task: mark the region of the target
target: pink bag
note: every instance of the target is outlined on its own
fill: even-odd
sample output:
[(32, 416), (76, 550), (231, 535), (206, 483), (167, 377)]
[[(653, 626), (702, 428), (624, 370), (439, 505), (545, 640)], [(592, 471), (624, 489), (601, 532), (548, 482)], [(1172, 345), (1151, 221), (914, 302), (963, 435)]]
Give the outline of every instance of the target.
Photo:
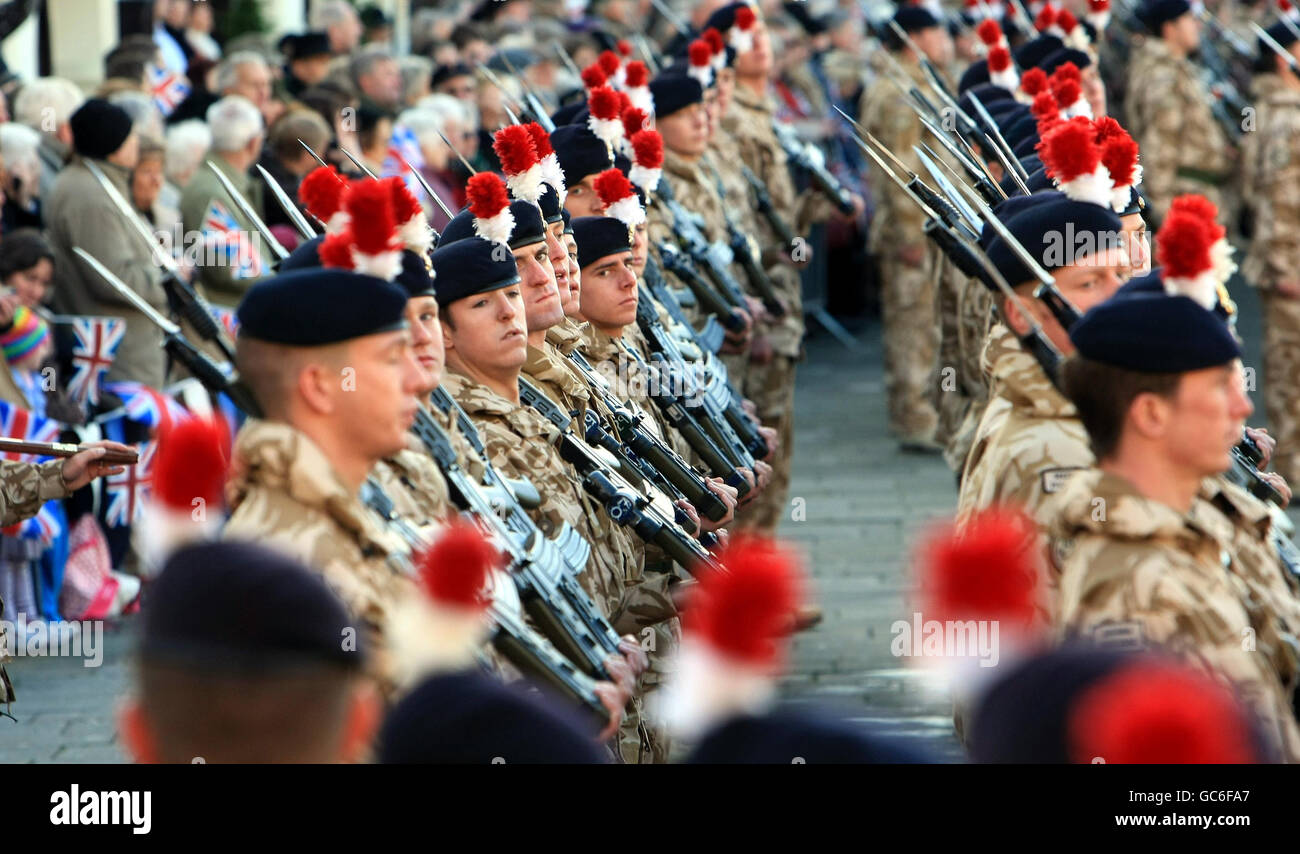
[(93, 514), (88, 513), (83, 515), (73, 527), (70, 534), (69, 553), (59, 600), (60, 610), (65, 619), (74, 621), (102, 619), (110, 614), (120, 582), (111, 574), (111, 559), (106, 540)]

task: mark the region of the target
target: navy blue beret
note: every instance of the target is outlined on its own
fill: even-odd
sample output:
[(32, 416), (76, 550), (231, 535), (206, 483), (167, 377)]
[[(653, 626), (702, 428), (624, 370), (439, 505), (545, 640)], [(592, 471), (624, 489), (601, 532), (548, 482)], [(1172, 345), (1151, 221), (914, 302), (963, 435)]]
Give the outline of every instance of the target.
[(356, 622), (318, 575), (291, 558), (251, 543), (225, 541), (184, 545), (170, 556), (157, 579), (152, 582), (143, 609), (139, 653), (145, 662), (182, 666), (203, 671), (222, 671), (249, 674), (290, 672), (323, 665), (355, 670), (364, 666), (363, 638), (358, 634), (356, 650), (347, 650), (340, 640)]
[(477, 236), (439, 247), (432, 255), (432, 265), (434, 270), (436, 297), (440, 306), (446, 306), (462, 298), (507, 287), (520, 281), (513, 256), (498, 243), (487, 241)]
[[(429, 274), (429, 269), (424, 260), (416, 253), (408, 249), (402, 249), (402, 269), (394, 282), (405, 290), (410, 298), (432, 294), (434, 290)], [(299, 245), (281, 264), (280, 273), (311, 268), (320, 268), (319, 246), (324, 240), (324, 235), (319, 235)]]
[(1124, 210), (1120, 212), (1121, 217), (1141, 213), (1146, 207), (1147, 203), (1145, 197), (1137, 186), (1130, 188), (1130, 196), (1129, 201)]
[[(539, 207), (531, 203), (520, 200), (512, 200), (509, 208), (515, 220), (515, 226), (511, 233), (509, 244), (511, 249), (515, 249), (545, 240), (544, 225)], [(441, 236), (439, 248), (479, 236), (474, 229), (474, 214), (466, 207), (455, 215), (448, 223)]]
[(727, 32), (735, 23), (736, 13), (742, 7), (747, 6), (754, 7), (750, 3), (736, 2), (723, 6), (712, 13), (705, 22), (703, 29), (715, 28), (726, 38)]
[(971, 64), (963, 73), (959, 79), (957, 91), (960, 95), (970, 89), (980, 86), (990, 85), (990, 76), (986, 59), (980, 59)]
[(473, 670), (435, 675), (418, 684), (388, 712), (378, 738), (378, 760), (384, 764), (468, 764), (487, 765), (500, 760), (510, 765), (533, 764), (597, 764), (605, 761), (594, 739), (595, 728), (573, 711), (549, 700), (546, 695), (503, 684)]
[[(1279, 20), (1266, 29), (1267, 34), (1273, 38), (1281, 47), (1289, 49), (1298, 39), (1292, 27), (1282, 20)], [(1256, 40), (1258, 56), (1254, 70), (1258, 73), (1272, 72), (1275, 67), (1276, 52), (1261, 38)]]
[(930, 758), (903, 740), (875, 733), (858, 725), (834, 719), (827, 715), (802, 711), (775, 710), (761, 716), (737, 715), (726, 719), (703, 736), (685, 761), (689, 764), (782, 764), (790, 762), (792, 756), (811, 765), (845, 764), (908, 764), (929, 762)]
[[(1016, 239), (1048, 272), (1068, 266), (1089, 255), (1122, 245), (1122, 223), (1114, 212), (1098, 205), (1071, 200), (1063, 195), (1040, 204), (1036, 204), (1003, 221), (1006, 227)], [(1035, 276), (1008, 244), (999, 239), (990, 242), (988, 257), (1012, 286), (1032, 281)]]
[(573, 187), (587, 177), (603, 171), (613, 165), (608, 147), (584, 125), (573, 124), (559, 127), (550, 134), (551, 143), (568, 185)]
[[(1025, 184), (1030, 194), (1037, 194), (1054, 189), (1054, 184), (1046, 175), (1040, 159), (1035, 155), (1018, 159), (1028, 176), (1025, 180)], [(1011, 175), (1005, 175), (998, 185), (1009, 198), (1023, 194), (1020, 186)]]
[(1187, 0), (1145, 0), (1138, 9), (1137, 16), (1152, 34), (1159, 35), (1162, 26), (1166, 23), (1174, 20), (1191, 11), (1191, 6)]
[(683, 109), (703, 101), (703, 87), (697, 79), (685, 73), (679, 73), (671, 68), (668, 72), (659, 74), (650, 82), (649, 86), (654, 102), (656, 116), (661, 118), (669, 116)]
[[(1240, 348), (1225, 322), (1187, 296), (1167, 296), (1162, 289), (1157, 293), (1136, 290), (1122, 297), (1118, 295), (1090, 309), (1070, 330), (1070, 338), (1079, 356), (1092, 361), (1131, 371), (1150, 373), (1182, 373), (1225, 365), (1241, 356)], [(1160, 276), (1158, 271), (1147, 276)]]
[[(1011, 195), (1006, 199), (998, 203), (992, 210), (996, 217), (1005, 224), (1025, 211), (1035, 207), (1062, 199), (1063, 195), (1057, 191), (1049, 191), (1027, 195)], [(980, 245), (987, 250), (998, 237), (998, 232), (985, 223), (981, 232), (979, 240)]]
[(578, 115), (586, 110), (587, 106), (585, 98), (583, 98), (559, 107), (551, 116), (552, 124), (558, 128), (575, 123)]
[(958, 104), (969, 116), (976, 117), (976, 111), (972, 103), (973, 97), (978, 97), (979, 101), (990, 114), (996, 116), (996, 108), (1008, 104), (1012, 106), (1019, 105), (1014, 99), (1014, 95), (1008, 90), (990, 83), (983, 83), (972, 87), (969, 91), (963, 90), (961, 95), (958, 99)]
[(1059, 67), (1067, 62), (1072, 62), (1081, 70), (1088, 68), (1092, 65), (1092, 58), (1085, 52), (1070, 48), (1063, 48), (1048, 55), (1037, 63), (1037, 67), (1043, 70), (1046, 74), (1051, 75)]
[(1013, 153), (1019, 160), (1029, 156), (1037, 153), (1037, 146), (1040, 140), (1039, 136), (1036, 132), (1018, 143), (1012, 146)]
[(590, 216), (573, 219), (574, 238), (577, 245), (579, 267), (584, 268), (604, 257), (618, 253), (631, 251), (631, 237), (627, 225), (620, 220), (603, 216)]
[(893, 17), (894, 22), (909, 35), (933, 27), (938, 27), (942, 25), (939, 19), (925, 7), (914, 5), (904, 5), (899, 8)]
[(324, 235), (318, 235), (298, 245), (281, 263), (278, 272), (282, 273), (305, 268), (320, 267), (319, 247), (324, 239)]
[(572, 223), (572, 218), (567, 209), (561, 208), (561, 214), (565, 226), (564, 229), (564, 233), (570, 235), (574, 234)]
[[(1157, 268), (1149, 273), (1129, 280), (1116, 292), (1115, 297), (1128, 296), (1140, 294), (1165, 294), (1162, 269)], [(1218, 299), (1212, 311), (1223, 323), (1229, 323), (1232, 317), (1224, 305), (1222, 299)]]
[(544, 185), (544, 191), (539, 200), (539, 204), (543, 218), (548, 225), (561, 221), (563, 208), (560, 203), (558, 194), (549, 183)]
[(1037, 66), (1040, 61), (1049, 55), (1064, 47), (1064, 42), (1058, 37), (1054, 35), (1040, 35), (1014, 49), (1013, 54), (1017, 67), (1024, 69)]
[(325, 268), (304, 268), (280, 274), (257, 283), (244, 296), (237, 310), (240, 336), (295, 347), (323, 346), (402, 328), (407, 295), (405, 290), (391, 282), (346, 270)]

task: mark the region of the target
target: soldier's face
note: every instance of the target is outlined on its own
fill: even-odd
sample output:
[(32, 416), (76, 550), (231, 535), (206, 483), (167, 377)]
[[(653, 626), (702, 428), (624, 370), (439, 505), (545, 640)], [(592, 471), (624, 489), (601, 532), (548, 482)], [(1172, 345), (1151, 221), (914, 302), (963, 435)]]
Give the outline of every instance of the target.
[(417, 361), (413, 351), (411, 333), (407, 329), (362, 337), (349, 343), (349, 361), (355, 372), (355, 380), (348, 389), (341, 382), (335, 412), (349, 434), (348, 443), (370, 458), (377, 459), (392, 455), (405, 447), (407, 432), (412, 425), (418, 404), (417, 396), (428, 381), (427, 374)]
[(422, 395), (432, 391), (440, 382), (443, 366), (444, 356), (441, 326), (439, 322), (437, 301), (431, 296), (422, 296), (407, 301), (406, 316), (412, 335), (412, 348), (417, 361), (429, 377), (428, 387), (421, 390)]
[(1082, 95), (1087, 101), (1095, 118), (1099, 119), (1107, 115), (1107, 105), (1106, 92), (1098, 71), (1095, 65), (1081, 71), (1081, 87)]
[(483, 371), (497, 372), (519, 370), (526, 358), (527, 345), (523, 293), (517, 284), (487, 293), (469, 296), (446, 305), (446, 314), (452, 323), (442, 323), (448, 363), (469, 368), (470, 372)]
[(926, 57), (936, 65), (942, 67), (951, 63), (954, 55), (954, 48), (953, 41), (944, 27), (928, 27), (912, 35), (912, 40)]
[(634, 227), (633, 232), (631, 264), (635, 274), (639, 279), (644, 273), (648, 256), (648, 232), (646, 223), (640, 223)]
[(596, 216), (604, 214), (604, 209), (594, 187), (595, 174), (584, 177), (581, 182), (568, 187), (565, 202), (565, 208), (573, 218), (585, 216)]
[(1142, 275), (1151, 271), (1151, 259), (1150, 244), (1145, 222), (1139, 213), (1122, 216), (1123, 232), (1127, 241), (1127, 250), (1130, 263), (1126, 278)]
[(1190, 372), (1183, 375), (1171, 400), (1164, 400), (1164, 416), (1165, 446), (1172, 460), (1197, 478), (1224, 472), (1232, 465), (1231, 448), (1241, 440), (1242, 430), (1253, 408), (1246, 391), (1240, 361), (1235, 361), (1227, 365)]
[(735, 83), (735, 70), (730, 67), (724, 67), (717, 72), (716, 78), (717, 100), (717, 108), (720, 115), (725, 115), (730, 102)]
[(549, 254), (548, 242), (543, 241), (518, 248), (512, 251), (521, 281), (520, 285), (523, 295), (528, 331), (533, 332), (544, 331), (559, 322), (564, 317), (562, 304)]
[(637, 305), (637, 278), (632, 266), (632, 255), (629, 251), (603, 257), (583, 268), (584, 284), (581, 300), (582, 316), (596, 326), (603, 329), (621, 328), (635, 322)]
[(580, 301), (581, 295), (581, 276), (576, 242), (572, 234), (564, 234), (564, 240), (568, 261), (569, 283), (569, 295), (564, 301), (564, 313), (570, 317), (578, 317), (581, 313)]
[(1185, 51), (1193, 51), (1199, 46), (1201, 38), (1201, 21), (1189, 11), (1166, 25), (1167, 29), (1165, 31), (1166, 38)]
[(563, 221), (548, 225), (546, 229), (548, 254), (554, 274), (560, 300), (563, 305), (569, 298), (569, 275), (568, 252), (563, 239)]
[(767, 76), (771, 72), (773, 65), (773, 56), (770, 37), (765, 22), (760, 19), (755, 23), (752, 49), (737, 55), (734, 64), (736, 73), (741, 76), (750, 77)]
[[(1055, 283), (1062, 296), (1082, 314), (1112, 296), (1127, 278), (1129, 264), (1128, 253), (1123, 249), (1112, 249), (1084, 257), (1075, 264), (1059, 269), (1053, 273)], [(1027, 299), (1025, 304), (1041, 325), (1052, 344), (1065, 356), (1075, 351), (1068, 335), (1043, 302), (1037, 299)], [(1014, 305), (1004, 300), (1003, 310), (1013, 329), (1019, 335), (1027, 334), (1029, 328)]]
[(657, 127), (666, 146), (676, 154), (689, 158), (701, 156), (706, 150), (708, 139), (708, 119), (706, 110), (701, 102), (677, 111), (668, 116), (657, 119)]

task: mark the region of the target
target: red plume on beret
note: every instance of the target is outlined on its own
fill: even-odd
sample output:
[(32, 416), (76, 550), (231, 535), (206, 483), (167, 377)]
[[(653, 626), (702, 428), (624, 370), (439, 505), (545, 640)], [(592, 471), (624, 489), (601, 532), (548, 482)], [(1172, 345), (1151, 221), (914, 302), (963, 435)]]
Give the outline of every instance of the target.
[(550, 141), (548, 134), (542, 126), (536, 122), (531, 122), (523, 126), (531, 137), (536, 154), (539, 159), (555, 153)]
[(397, 249), (396, 222), (392, 204), (391, 190), (379, 181), (370, 180), (357, 182), (350, 188), (346, 204), (351, 217), (351, 226), (356, 250), (370, 256)]
[(597, 63), (607, 77), (613, 77), (617, 72), (621, 66), (621, 60), (619, 56), (612, 51), (606, 50), (600, 53), (597, 59)]
[(523, 173), (537, 163), (539, 159), (532, 136), (523, 125), (510, 125), (500, 129), (495, 135), (493, 141), (493, 148), (507, 176)]
[(1128, 134), (1114, 117), (1106, 116), (1094, 120), (1094, 126), (1096, 133), (1095, 137), (1097, 142), (1101, 144), (1113, 137)]
[(557, 194), (562, 206), (566, 196), (566, 190), (563, 172), (546, 131), (538, 122), (531, 122), (523, 126), (532, 138), (535, 151), (540, 161), (542, 180), (550, 184)]
[(1011, 56), (1009, 51), (1004, 47), (998, 46), (989, 50), (987, 58), (988, 66), (990, 73), (999, 73), (1008, 70), (1011, 66)]
[(632, 55), (633, 47), (630, 41), (626, 39), (618, 39), (616, 42), (616, 50), (624, 57)]
[(322, 266), (330, 268), (353, 269), (354, 264), (352, 256), (353, 236), (350, 229), (328, 234), (319, 246), (318, 253)]
[(616, 91), (608, 86), (600, 86), (591, 91), (588, 101), (589, 112), (592, 117), (602, 120), (615, 120), (619, 118), (619, 100)]
[(1077, 81), (1067, 79), (1052, 82), (1052, 91), (1058, 104), (1064, 109), (1076, 103), (1082, 95), (1081, 88)]
[(1030, 108), (1032, 115), (1039, 120), (1040, 126), (1044, 120), (1059, 119), (1060, 108), (1054, 95), (1049, 91), (1041, 91), (1035, 96)]
[(497, 174), (488, 172), (480, 172), (469, 178), (466, 188), (469, 209), (475, 218), (474, 227), (476, 234), (487, 240), (507, 245), (516, 222), (509, 209), (509, 200), (505, 183)]
[(477, 528), (467, 522), (457, 521), (452, 523), (418, 559), (420, 583), (425, 593), (437, 604), (471, 610), (483, 610), (489, 603), (484, 594), (490, 572), (501, 564), (501, 556)]
[(721, 33), (715, 27), (709, 27), (701, 34), (701, 39), (709, 45), (711, 52), (715, 54), (725, 51), (725, 42)]
[(1210, 224), (1222, 233), (1222, 227), (1218, 223), (1219, 210), (1213, 202), (1203, 195), (1197, 194), (1185, 194), (1174, 198), (1171, 202), (1168, 209), (1168, 213), (1182, 212), (1190, 214)]
[(632, 135), (630, 140), (634, 155), (634, 162), (638, 165), (647, 168), (661, 168), (664, 158), (662, 137), (658, 131), (651, 129), (644, 129)]
[(1035, 67), (1026, 70), (1020, 80), (1020, 88), (1023, 93), (1032, 97), (1037, 95), (1048, 87), (1048, 78), (1046, 74), (1042, 69)]
[(1223, 685), (1200, 673), (1162, 662), (1140, 661), (1119, 669), (1088, 688), (1074, 703), (1069, 716), (1068, 729), (1072, 759), (1079, 763), (1090, 763), (1099, 758), (1107, 764), (1244, 764), (1258, 761), (1246, 713)]
[(1190, 211), (1169, 212), (1157, 235), (1157, 256), (1166, 278), (1193, 279), (1213, 267), (1210, 252), (1213, 236), (1205, 221)]
[(1091, 121), (1085, 118), (1078, 117), (1056, 124), (1043, 136), (1040, 156), (1051, 177), (1057, 182), (1059, 189), (1072, 199), (1091, 202), (1101, 205), (1109, 205), (1109, 195), (1114, 183), (1107, 178), (1104, 197), (1100, 197), (1101, 181), (1097, 173), (1101, 160), (1101, 151), (1094, 138), (1095, 134)]
[(748, 30), (756, 23), (756, 16), (752, 8), (746, 5), (737, 9), (735, 15), (735, 26), (743, 30)]
[(717, 558), (727, 569), (701, 573), (688, 610), (683, 613), (687, 632), (725, 658), (749, 667), (769, 671), (776, 671), (784, 659), (784, 640), (793, 630), (795, 613), (800, 601), (802, 582), (798, 559), (785, 547), (771, 540), (739, 534)]
[(697, 67), (710, 65), (712, 52), (708, 44), (701, 39), (696, 39), (690, 43), (688, 50), (689, 61), (691, 65)]
[(1014, 508), (994, 506), (972, 515), (959, 532), (955, 526), (940, 528), (924, 541), (919, 553), (920, 589), (927, 620), (949, 621), (988, 620), (1027, 629), (1039, 624), (1041, 613), (1039, 606), (1040, 556), (1036, 526), (1023, 512)]
[(638, 61), (632, 61), (627, 64), (625, 71), (625, 85), (629, 87), (639, 87), (647, 85), (649, 77), (648, 69), (644, 62)]
[(636, 107), (631, 107), (623, 112), (622, 117), (625, 134), (629, 139), (635, 134), (643, 129), (648, 120), (648, 116), (646, 112)]
[(427, 252), (432, 246), (432, 235), (422, 207), (401, 176), (391, 176), (382, 180), (389, 188), (392, 195), (392, 203), (399, 237), (406, 248), (421, 255)]
[(1110, 7), (1110, 0), (1088, 0), (1088, 5), (1090, 13), (1100, 13), (1109, 11)]
[(1057, 15), (1056, 22), (1061, 29), (1068, 34), (1079, 24), (1078, 20), (1068, 8), (1062, 8)]
[(590, 90), (606, 85), (608, 78), (604, 71), (598, 65), (592, 64), (585, 68), (581, 72), (581, 78), (585, 87)]
[(620, 169), (611, 167), (598, 174), (593, 183), (596, 191), (603, 205), (607, 207), (629, 196), (635, 196), (635, 190), (630, 182)]
[(1077, 82), (1081, 82), (1081, 72), (1077, 65), (1071, 61), (1066, 61), (1056, 68), (1051, 76), (1051, 82), (1054, 87), (1058, 81), (1071, 80)]
[(229, 462), (227, 429), (217, 418), (191, 417), (173, 424), (159, 435), (153, 475), (153, 494), (168, 508), (189, 515), (194, 508), (194, 499), (199, 498), (212, 507), (214, 513), (221, 506)]
[(1136, 142), (1126, 133), (1108, 138), (1102, 145), (1102, 161), (1116, 184), (1128, 187), (1133, 185), (1138, 161), (1138, 147)]
[(1034, 22), (1035, 27), (1038, 31), (1042, 32), (1056, 24), (1057, 18), (1057, 13), (1054, 7), (1049, 3), (1042, 8)]
[(321, 166), (313, 170), (304, 177), (300, 185), (298, 193), (299, 199), (309, 213), (323, 224), (328, 224), (333, 216), (343, 208), (343, 198), (347, 189), (346, 182), (333, 166)]
[(977, 26), (976, 31), (978, 36), (982, 43), (991, 48), (999, 43), (1003, 38), (1003, 33), (1001, 28), (997, 21), (990, 18), (983, 21)]

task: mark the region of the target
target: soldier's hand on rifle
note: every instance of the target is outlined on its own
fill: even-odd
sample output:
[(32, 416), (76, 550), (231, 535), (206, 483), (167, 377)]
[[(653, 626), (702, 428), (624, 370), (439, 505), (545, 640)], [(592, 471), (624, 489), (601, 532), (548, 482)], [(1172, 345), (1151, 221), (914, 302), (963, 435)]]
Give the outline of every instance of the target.
[(774, 428), (763, 426), (759, 426), (758, 431), (765, 441), (768, 448), (768, 453), (761, 459), (766, 462), (770, 462), (779, 446), (780, 442), (778, 431)]
[(726, 332), (721, 350), (725, 353), (739, 354), (746, 352), (751, 342), (753, 329), (753, 317), (742, 309), (735, 309), (734, 313), (743, 318), (745, 326), (742, 332), (738, 333)]
[(631, 692), (624, 692), (622, 688), (610, 682), (598, 682), (593, 686), (593, 691), (609, 713), (609, 722), (607, 726), (597, 737), (597, 741), (604, 742), (613, 737), (618, 731), (622, 720), (624, 708), (631, 696)]
[(925, 257), (926, 249), (923, 244), (916, 244), (903, 247), (899, 250), (899, 257), (902, 262), (908, 266), (913, 267), (919, 267), (923, 264)]
[(1246, 427), (1245, 432), (1248, 437), (1255, 442), (1261, 451), (1262, 457), (1258, 464), (1260, 470), (1267, 468), (1278, 442), (1268, 432), (1265, 428)]
[(773, 470), (769, 464), (761, 460), (756, 460), (754, 469), (756, 480), (755, 494), (760, 493), (767, 487), (770, 482)]
[(1300, 299), (1300, 279), (1288, 279), (1277, 282), (1275, 289), (1280, 295), (1290, 299)]
[(87, 449), (67, 458), (63, 464), (61, 473), (64, 484), (70, 491), (75, 491), (88, 484), (91, 480), (103, 476), (121, 473), (125, 470), (125, 466), (102, 463), (100, 459), (108, 449), (130, 453), (133, 449), (123, 444), (105, 440), (89, 443)]
[(648, 656), (636, 638), (631, 634), (622, 636), (619, 640), (618, 647), (635, 678), (646, 671), (649, 665)]
[(1270, 486), (1274, 488), (1282, 499), (1280, 506), (1283, 510), (1288, 506), (1292, 493), (1291, 489), (1283, 476), (1276, 472), (1260, 472), (1260, 478)]
[(718, 478), (706, 477), (705, 481), (707, 488), (719, 498), (726, 507), (726, 512), (717, 522), (704, 518), (700, 520), (700, 530), (705, 533), (715, 533), (724, 526), (734, 519), (734, 512), (738, 498), (738, 491)]
[(750, 362), (755, 364), (764, 365), (770, 363), (775, 355), (771, 340), (767, 335), (761, 335), (754, 338), (750, 350)]
[(763, 303), (760, 299), (749, 295), (745, 295), (746, 306), (747, 310), (756, 323), (770, 319), (770, 316)]
[(690, 502), (683, 498), (674, 502), (674, 506), (682, 511), (690, 521), (693, 527), (698, 530), (701, 521), (698, 512)]

